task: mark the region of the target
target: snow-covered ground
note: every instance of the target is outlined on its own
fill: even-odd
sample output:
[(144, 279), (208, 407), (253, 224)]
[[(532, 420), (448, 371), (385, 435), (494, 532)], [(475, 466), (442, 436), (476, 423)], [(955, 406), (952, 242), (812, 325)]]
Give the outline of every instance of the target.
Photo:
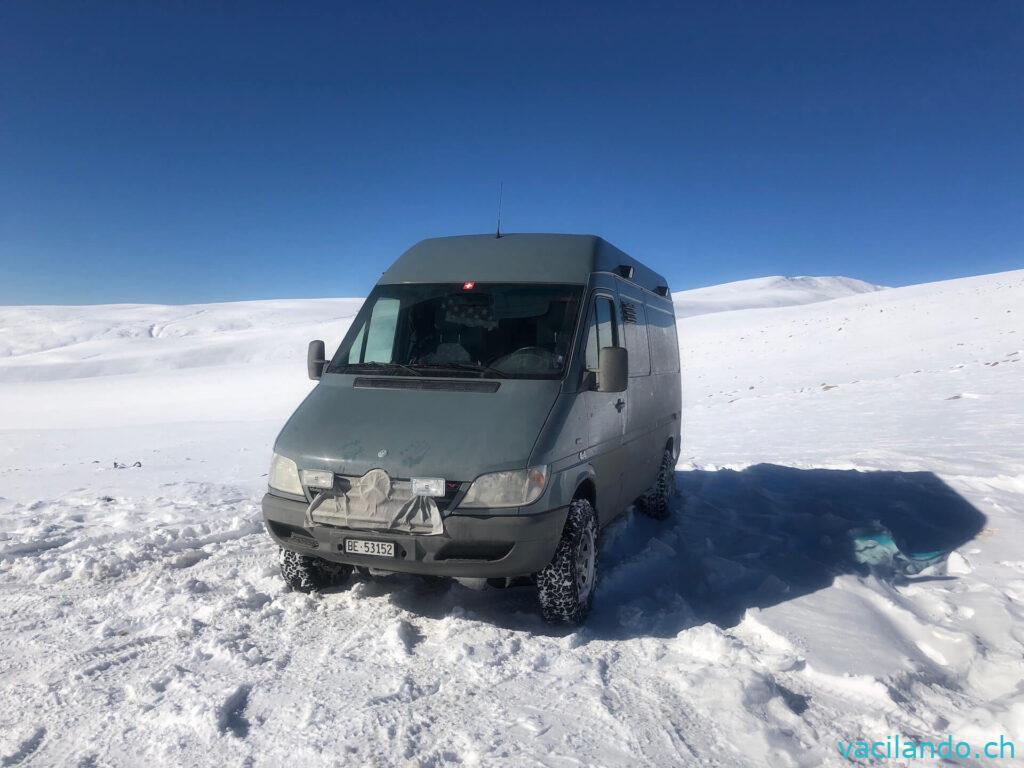
[[(606, 531), (596, 611), (582, 629), (552, 628), (539, 621), (528, 589), (482, 592), (405, 577), (365, 580), (317, 598), (284, 591), (258, 510), (272, 438), (305, 391), (304, 344), (314, 337), (335, 345), (358, 307), (357, 300), (280, 301), (180, 307), (140, 306), (0, 308), (0, 765), (637, 765), (714, 764), (843, 765), (836, 741), (947, 737), (983, 744), (1005, 735), (1024, 753), (1024, 476), (1024, 271), (931, 284), (886, 290), (843, 279), (760, 280), (676, 294), (684, 368), (684, 438), (676, 516), (666, 524), (628, 517)], [(911, 551), (954, 550), (946, 561), (911, 579), (865, 570), (850, 559), (851, 533), (880, 526)]]

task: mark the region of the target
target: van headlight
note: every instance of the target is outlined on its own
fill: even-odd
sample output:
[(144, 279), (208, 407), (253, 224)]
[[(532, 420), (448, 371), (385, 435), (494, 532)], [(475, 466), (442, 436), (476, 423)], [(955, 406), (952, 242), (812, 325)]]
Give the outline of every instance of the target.
[(297, 466), (294, 461), (286, 457), (273, 453), (269, 474), (268, 484), (272, 489), (295, 495), (303, 495), (303, 490), (300, 480)]
[(548, 478), (548, 466), (541, 466), (521, 470), (503, 471), (482, 475), (474, 481), (459, 506), (470, 508), (488, 508), (526, 506), (540, 498), (547, 484)]

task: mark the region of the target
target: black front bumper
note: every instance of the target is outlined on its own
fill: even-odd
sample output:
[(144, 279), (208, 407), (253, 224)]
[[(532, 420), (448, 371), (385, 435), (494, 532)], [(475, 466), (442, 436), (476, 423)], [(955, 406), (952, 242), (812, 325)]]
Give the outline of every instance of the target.
[[(269, 532), (281, 547), (336, 562), (394, 571), (452, 577), (479, 578), (527, 576), (537, 572), (550, 562), (561, 536), (567, 513), (567, 507), (529, 515), (509, 515), (453, 514), (444, 518), (444, 533), (440, 535), (424, 535), (385, 531), (364, 531), (325, 525), (305, 526), (306, 504), (266, 493), (262, 501), (263, 516)], [(395, 556), (389, 558), (345, 553), (345, 542), (348, 538), (395, 543)]]

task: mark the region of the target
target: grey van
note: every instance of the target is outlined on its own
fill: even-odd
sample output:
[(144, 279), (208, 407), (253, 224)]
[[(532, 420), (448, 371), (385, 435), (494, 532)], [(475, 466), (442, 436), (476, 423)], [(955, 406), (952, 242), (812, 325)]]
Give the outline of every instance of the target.
[(310, 342), (308, 376), (319, 381), (276, 438), (263, 513), (269, 533), (280, 546), (282, 574), (291, 587), (308, 592), (344, 582), (355, 568), (484, 581), (494, 586), (534, 583), (544, 617), (578, 623), (590, 609), (597, 572), (598, 532), (631, 504), (654, 518), (667, 517), (680, 441), (680, 369), (674, 312), (667, 280), (599, 237), (586, 235), (513, 234), (429, 239), (412, 246), (380, 277), (332, 358), (326, 358), (322, 341)]

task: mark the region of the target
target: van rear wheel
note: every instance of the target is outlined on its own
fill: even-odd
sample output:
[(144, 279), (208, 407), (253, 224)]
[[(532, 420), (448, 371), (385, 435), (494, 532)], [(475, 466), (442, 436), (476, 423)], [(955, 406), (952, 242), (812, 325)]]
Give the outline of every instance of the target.
[(332, 563), (317, 557), (300, 554), (290, 550), (280, 549), (280, 568), (283, 579), (293, 590), (305, 593), (315, 592), (327, 588), (339, 586), (345, 583), (352, 573), (352, 566), (338, 563)]
[(581, 623), (591, 608), (597, 573), (597, 518), (592, 506), (587, 499), (576, 499), (570, 506), (561, 539), (552, 560), (536, 577), (538, 596), (544, 619), (551, 622)]
[(674, 462), (672, 451), (666, 447), (664, 452), (655, 483), (648, 491), (635, 502), (637, 511), (654, 519), (663, 520), (668, 518), (670, 513), (670, 506), (669, 501), (675, 490)]

